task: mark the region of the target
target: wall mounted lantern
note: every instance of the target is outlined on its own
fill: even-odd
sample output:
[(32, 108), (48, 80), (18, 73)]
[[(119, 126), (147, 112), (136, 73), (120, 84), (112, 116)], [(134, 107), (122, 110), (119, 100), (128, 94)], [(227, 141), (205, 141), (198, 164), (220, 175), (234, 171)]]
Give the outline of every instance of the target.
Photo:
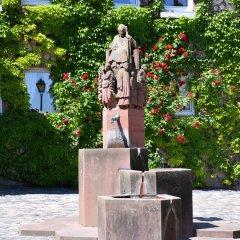
[(36, 84), (38, 90), (40, 94), (40, 111), (42, 111), (42, 96), (45, 91), (46, 86), (46, 82), (45, 84), (44, 80), (40, 79), (39, 80)]

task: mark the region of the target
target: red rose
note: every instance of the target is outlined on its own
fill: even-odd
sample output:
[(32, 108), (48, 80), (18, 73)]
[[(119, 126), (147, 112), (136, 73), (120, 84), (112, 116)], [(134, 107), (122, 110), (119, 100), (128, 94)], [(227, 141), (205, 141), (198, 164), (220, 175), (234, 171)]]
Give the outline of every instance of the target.
[(214, 82), (213, 80), (213, 84), (218, 85), (222, 84), (221, 83), (219, 80), (215, 80)]
[(158, 47), (158, 46), (155, 45), (153, 48), (153, 51), (157, 51)]
[(153, 99), (152, 98), (148, 98), (148, 102), (152, 102)]
[(178, 51), (179, 54), (183, 54), (185, 50), (183, 47), (180, 47)]
[(76, 80), (73, 79), (72, 82), (74, 84), (76, 84)]
[(166, 45), (165, 50), (169, 50), (173, 49), (173, 46), (171, 45)]
[(223, 75), (220, 75), (219, 78), (222, 79), (223, 77)]
[(217, 71), (216, 69), (211, 69), (211, 71), (214, 75)]
[(169, 88), (167, 87), (164, 88), (166, 89), (164, 90), (169, 91)]
[(88, 74), (84, 74), (82, 77), (83, 80), (87, 80), (89, 78)]
[(173, 49), (172, 54), (176, 55), (178, 53), (176, 52), (178, 51), (174, 50)]
[(163, 68), (166, 73), (168, 71), (168, 67), (165, 63), (163, 67)]
[(63, 80), (67, 80), (69, 78), (69, 74), (67, 73), (66, 72), (63, 76)]
[(156, 65), (156, 62), (152, 62), (152, 67), (156, 67), (157, 63)]
[(171, 57), (168, 53), (165, 58), (165, 61), (168, 62), (169, 62)]
[(157, 76), (155, 76), (155, 80), (158, 80), (160, 78)]
[(159, 62), (156, 64), (160, 67), (163, 67), (163, 63)]
[(76, 136), (80, 137), (80, 130), (77, 130), (75, 134), (76, 134)]
[(159, 69), (157, 68), (154, 69), (157, 73)]
[(180, 72), (176, 72), (176, 75), (180, 75)]
[(143, 52), (143, 50), (139, 49), (139, 54), (142, 54)]
[(193, 127), (197, 128), (201, 125), (200, 124), (199, 122), (195, 122), (193, 125)]
[(89, 120), (90, 122), (91, 118), (90, 116), (86, 116), (85, 118), (88, 122)]
[(98, 116), (99, 114), (99, 112), (95, 112), (95, 115)]
[(178, 142), (179, 142), (183, 143), (185, 140), (183, 136), (182, 135), (178, 135), (177, 138)]
[(183, 111), (183, 108), (179, 108), (179, 112)]
[(151, 77), (151, 72), (147, 72), (146, 76), (147, 75), (149, 77)]
[(153, 111), (151, 111), (150, 114), (153, 115), (156, 113)]
[(163, 40), (163, 38), (161, 36), (159, 39), (159, 42), (162, 42)]
[(232, 90), (234, 91), (238, 88), (236, 86), (232, 86)]
[(70, 121), (71, 120), (65, 119), (63, 120), (64, 124), (68, 124)]
[(185, 83), (185, 81), (179, 81), (179, 86), (183, 86)]
[(159, 131), (160, 133), (164, 133), (166, 131), (164, 129), (160, 129)]
[(187, 40), (187, 38), (186, 34), (179, 34), (180, 39), (184, 42), (188, 41)]
[(189, 98), (193, 98), (193, 94), (189, 92), (188, 91), (188, 96)]
[(188, 52), (184, 52), (182, 55), (183, 57), (187, 57), (188, 56)]

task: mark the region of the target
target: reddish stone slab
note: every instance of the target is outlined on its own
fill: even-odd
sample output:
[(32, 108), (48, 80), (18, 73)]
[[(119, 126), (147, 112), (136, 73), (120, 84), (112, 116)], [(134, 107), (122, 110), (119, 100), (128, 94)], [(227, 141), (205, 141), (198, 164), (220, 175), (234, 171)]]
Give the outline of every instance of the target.
[(79, 191), (80, 213), (80, 224), (86, 227), (93, 227), (97, 226), (97, 196), (111, 195), (120, 194), (119, 185), (119, 170), (124, 169), (130, 169), (130, 161), (131, 149), (127, 148), (120, 148), (118, 149), (113, 148), (109, 149), (79, 149)]
[[(103, 112), (103, 148), (118, 148), (137, 147), (141, 148), (145, 146), (144, 137), (144, 109), (104, 109)], [(119, 120), (111, 121), (117, 114), (119, 116)]]

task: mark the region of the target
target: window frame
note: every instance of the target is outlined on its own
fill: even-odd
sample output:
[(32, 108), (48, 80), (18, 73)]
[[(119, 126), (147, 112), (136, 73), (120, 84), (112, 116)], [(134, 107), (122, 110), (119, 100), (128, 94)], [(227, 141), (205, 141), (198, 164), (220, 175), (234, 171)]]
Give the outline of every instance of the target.
[[(49, 73), (49, 76), (51, 72), (50, 69), (42, 67), (33, 67), (31, 68), (25, 69), (24, 73), (25, 75), (24, 82), (26, 85), (27, 87), (26, 78), (26, 73)], [(49, 113), (56, 113), (58, 111), (53, 108), (53, 111), (51, 112), (49, 110)], [(41, 112), (44, 113), (48, 112), (47, 111), (43, 109)], [(53, 100), (49, 94), (51, 100), (54, 102), (54, 98)], [(45, 90), (48, 95), (48, 89)], [(29, 91), (28, 92), (29, 94)], [(40, 110), (39, 111), (40, 113)]]
[(194, 9), (195, 7), (194, 0), (188, 0), (188, 6), (168, 6), (164, 4), (164, 9), (162, 13), (161, 11), (161, 18), (179, 18), (183, 16), (190, 18), (194, 18), (196, 14), (195, 15)]
[(24, 6), (29, 6), (44, 5), (50, 5), (52, 4), (51, 0), (21, 0), (21, 5)]
[(114, 0), (113, 0), (114, 4), (114, 6), (118, 8), (118, 7), (127, 6), (134, 6), (139, 7), (140, 5), (140, 0), (134, 0), (135, 2), (135, 4), (123, 3), (124, 4), (115, 3)]
[(175, 113), (174, 116), (177, 117), (191, 116), (195, 116), (195, 112), (194, 103), (193, 100), (189, 101), (190, 107), (190, 109), (188, 110), (184, 110), (184, 109), (181, 111)]

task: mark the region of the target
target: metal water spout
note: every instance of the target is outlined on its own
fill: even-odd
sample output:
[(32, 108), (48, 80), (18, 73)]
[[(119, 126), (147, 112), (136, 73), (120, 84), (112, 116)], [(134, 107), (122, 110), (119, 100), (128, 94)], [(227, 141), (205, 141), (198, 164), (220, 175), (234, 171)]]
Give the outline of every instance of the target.
[(120, 115), (118, 114), (114, 114), (110, 119), (111, 124), (113, 124), (115, 121), (119, 121), (120, 117)]

